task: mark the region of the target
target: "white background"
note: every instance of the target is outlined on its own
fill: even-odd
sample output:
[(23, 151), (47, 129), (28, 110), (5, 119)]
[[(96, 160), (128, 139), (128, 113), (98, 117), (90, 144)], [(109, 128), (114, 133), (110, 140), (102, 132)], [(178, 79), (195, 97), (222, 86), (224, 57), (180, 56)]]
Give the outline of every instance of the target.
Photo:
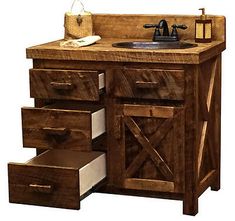
[(83, 0), (87, 10), (96, 13), (131, 13), (154, 14), (198, 14), (198, 7), (206, 7), (209, 14), (225, 15), (227, 19), (227, 49), (223, 54), (222, 136), (222, 188), (218, 193), (207, 190), (199, 200), (199, 213), (195, 218), (182, 215), (182, 201), (176, 201), (126, 196), (103, 194), (93, 194), (81, 202), (82, 209), (78, 211), (12, 204), (8, 204), (7, 167), (7, 161), (25, 162), (36, 153), (33, 149), (22, 149), (20, 107), (33, 105), (33, 101), (29, 97), (28, 69), (32, 66), (31, 61), (25, 59), (25, 48), (37, 44), (63, 38), (63, 15), (70, 7), (72, 0), (20, 0), (0, 0), (0, 7), (0, 106), (0, 205), (0, 220), (15, 220), (19, 221), (40, 220), (78, 220), (82, 221), (89, 220), (125, 220), (129, 219), (136, 220), (161, 220), (182, 220), (220, 220), (228, 216), (228, 220), (234, 220), (234, 175), (234, 158), (235, 154), (234, 131), (234, 98), (235, 76), (234, 69), (235, 49), (234, 45), (235, 39), (235, 12), (232, 6), (233, 1), (229, 0), (161, 0), (156, 1), (146, 0)]

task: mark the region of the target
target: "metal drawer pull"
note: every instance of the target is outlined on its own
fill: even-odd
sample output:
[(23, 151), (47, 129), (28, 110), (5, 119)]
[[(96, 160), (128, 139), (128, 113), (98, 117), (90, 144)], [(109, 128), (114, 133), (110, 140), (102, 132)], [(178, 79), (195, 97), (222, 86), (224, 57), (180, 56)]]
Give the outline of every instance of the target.
[(67, 83), (55, 82), (51, 82), (50, 84), (53, 89), (58, 90), (72, 90), (74, 87), (75, 86), (71, 83)]
[(45, 185), (33, 184), (29, 184), (29, 187), (30, 191), (34, 192), (43, 193), (51, 193), (53, 189), (51, 185)]
[(55, 128), (49, 127), (45, 127), (41, 129), (46, 133), (46, 134), (56, 136), (64, 136), (69, 135), (71, 131), (69, 130), (71, 129), (63, 128)]
[(137, 88), (144, 88), (142, 89), (147, 88), (158, 88), (159, 87), (159, 83), (157, 82), (150, 82), (140, 81), (136, 81), (135, 84)]

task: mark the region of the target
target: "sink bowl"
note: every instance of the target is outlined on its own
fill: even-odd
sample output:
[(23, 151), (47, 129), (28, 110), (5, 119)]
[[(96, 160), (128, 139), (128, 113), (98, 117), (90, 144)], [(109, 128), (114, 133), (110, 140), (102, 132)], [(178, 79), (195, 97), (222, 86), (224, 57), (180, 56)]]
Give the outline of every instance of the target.
[(112, 46), (115, 47), (122, 48), (139, 49), (185, 49), (195, 47), (198, 45), (186, 42), (178, 42), (180, 41), (172, 42), (161, 42), (143, 41), (134, 41), (132, 42), (121, 42), (113, 43)]

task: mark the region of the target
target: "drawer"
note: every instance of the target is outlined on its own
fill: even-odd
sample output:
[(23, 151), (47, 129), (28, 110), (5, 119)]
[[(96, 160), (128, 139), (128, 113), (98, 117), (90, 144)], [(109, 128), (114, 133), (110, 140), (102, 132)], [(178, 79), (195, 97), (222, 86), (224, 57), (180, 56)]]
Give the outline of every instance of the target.
[(94, 139), (100, 136), (105, 133), (105, 109), (101, 106), (94, 105), (92, 106), (67, 103), (68, 104), (55, 104), (46, 106), (42, 108), (22, 108), (22, 117), (23, 139), (23, 147), (33, 147), (45, 149), (57, 148), (60, 149), (68, 149), (88, 151), (92, 150), (92, 143)]
[(99, 100), (99, 95), (104, 91), (105, 83), (105, 78), (104, 73), (99, 71), (79, 70), (67, 70), (45, 69), (30, 69), (30, 96), (34, 98), (51, 99), (76, 100), (87, 100), (94, 101)]
[(114, 94), (116, 97), (131, 98), (154, 99), (177, 100), (184, 100), (184, 70), (176, 70), (154, 69), (127, 69), (123, 68), (125, 69), (120, 69), (114, 70), (113, 74), (114, 82), (119, 82), (114, 85)]
[(80, 209), (80, 199), (97, 184), (106, 177), (106, 158), (104, 153), (100, 152), (82, 152), (67, 150), (47, 150), (47, 151), (23, 164), (17, 163), (9, 163), (8, 166), (9, 188), (9, 198), (10, 202), (45, 206), (75, 209)]

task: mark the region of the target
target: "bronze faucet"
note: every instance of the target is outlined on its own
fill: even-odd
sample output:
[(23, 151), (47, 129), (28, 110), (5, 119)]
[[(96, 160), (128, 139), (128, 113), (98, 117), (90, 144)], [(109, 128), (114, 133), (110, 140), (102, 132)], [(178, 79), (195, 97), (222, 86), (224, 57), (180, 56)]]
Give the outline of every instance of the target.
[[(142, 27), (147, 28), (155, 28), (155, 29), (152, 40), (155, 41), (168, 41), (166, 42), (173, 41), (179, 41), (179, 37), (178, 35), (177, 28), (183, 29), (187, 29), (187, 26), (182, 24), (176, 24), (172, 25), (172, 31), (170, 36), (169, 31), (167, 20), (163, 19), (158, 23), (160, 24), (146, 24)], [(161, 34), (160, 29), (162, 29), (162, 33)]]

